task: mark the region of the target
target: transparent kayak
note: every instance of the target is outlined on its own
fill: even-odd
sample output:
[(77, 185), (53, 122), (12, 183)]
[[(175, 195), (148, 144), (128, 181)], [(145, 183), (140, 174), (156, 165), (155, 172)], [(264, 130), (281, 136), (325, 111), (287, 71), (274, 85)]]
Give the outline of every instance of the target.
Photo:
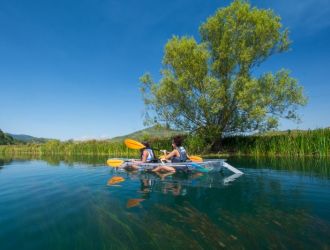
[(147, 170), (145, 171), (151, 170), (158, 166), (170, 166), (174, 168), (179, 171), (182, 170), (182, 171), (201, 172), (207, 172), (220, 170), (224, 167), (225, 163), (225, 160), (221, 159), (217, 160), (210, 160), (198, 163), (194, 162), (188, 162), (170, 163), (172, 162), (164, 163), (143, 163), (127, 162), (126, 161), (122, 167), (125, 169), (129, 169), (130, 167), (135, 166), (140, 170)]

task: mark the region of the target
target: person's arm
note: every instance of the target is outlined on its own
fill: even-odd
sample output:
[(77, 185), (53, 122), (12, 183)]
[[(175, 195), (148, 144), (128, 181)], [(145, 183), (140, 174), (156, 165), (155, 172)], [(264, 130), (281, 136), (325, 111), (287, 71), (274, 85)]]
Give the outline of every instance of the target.
[(166, 155), (165, 154), (165, 159), (168, 160), (174, 157), (179, 157), (179, 153), (175, 148), (173, 151)]
[(142, 162), (146, 162), (147, 160), (148, 154), (149, 154), (147, 150), (144, 150), (143, 153), (142, 158)]
[(142, 159), (133, 159), (130, 161), (137, 163), (145, 163), (147, 160), (148, 154), (147, 150), (144, 150), (142, 155)]

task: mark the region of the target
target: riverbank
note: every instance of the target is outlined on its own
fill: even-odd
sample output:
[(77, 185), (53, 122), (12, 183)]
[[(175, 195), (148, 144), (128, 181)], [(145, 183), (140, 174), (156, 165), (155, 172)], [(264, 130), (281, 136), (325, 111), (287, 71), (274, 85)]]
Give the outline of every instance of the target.
[(237, 136), (225, 138), (222, 146), (223, 152), (231, 154), (240, 155), (263, 156), (287, 156), (296, 157), (305, 156), (330, 157), (330, 131), (329, 127), (324, 129), (320, 129), (303, 131), (292, 131), (276, 133), (269, 133), (264, 135), (244, 136)]
[[(262, 156), (279, 156), (302, 157), (306, 156), (325, 157), (330, 157), (330, 129), (316, 129), (318, 130), (298, 131), (293, 131), (277, 133), (270, 133), (261, 135), (243, 136), (234, 136), (224, 138), (220, 146), (221, 150), (217, 152), (210, 152), (206, 150), (207, 146), (200, 140), (193, 136), (187, 136), (185, 143), (186, 147), (191, 154), (199, 154), (209, 158), (231, 156), (229, 155), (253, 156), (257, 157)], [(68, 141), (62, 142), (55, 140), (51, 140), (46, 143), (38, 144), (28, 144), (6, 145), (0, 146), (0, 154), (18, 155), (22, 154), (35, 155), (85, 155), (125, 157), (139, 157), (139, 151), (127, 149), (123, 143), (119, 141), (99, 141), (95, 140), (89, 141)], [(149, 140), (157, 153), (159, 149), (165, 149), (170, 150), (171, 138), (154, 138)]]

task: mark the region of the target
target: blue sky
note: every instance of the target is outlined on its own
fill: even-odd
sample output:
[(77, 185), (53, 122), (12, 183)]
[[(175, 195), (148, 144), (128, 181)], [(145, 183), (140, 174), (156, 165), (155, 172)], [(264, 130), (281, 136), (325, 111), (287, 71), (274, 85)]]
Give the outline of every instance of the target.
[[(47, 1), (1, 0), (0, 8), (0, 128), (6, 132), (30, 134), (34, 136), (63, 139), (79, 139), (111, 137), (131, 132), (143, 128), (143, 104), (139, 90), (139, 77), (145, 72), (150, 72), (158, 80), (164, 45), (172, 35), (192, 35), (199, 39), (198, 30), (199, 25), (215, 12), (217, 8), (228, 5), (231, 1), (183, 0), (156, 1), (152, 0), (129, 1), (95, 0), (65, 0)], [(290, 37), (293, 42), (292, 49), (287, 53), (275, 56), (261, 66), (257, 71), (275, 71), (283, 67), (291, 69), (292, 73), (304, 87), (310, 103), (301, 110), (302, 124), (282, 121), (280, 129), (305, 128), (316, 128), (330, 126), (330, 102), (328, 98), (330, 91), (329, 77), (330, 65), (330, 0), (271, 0), (250, 1), (254, 6), (273, 9), (282, 19), (283, 25), (291, 30)]]

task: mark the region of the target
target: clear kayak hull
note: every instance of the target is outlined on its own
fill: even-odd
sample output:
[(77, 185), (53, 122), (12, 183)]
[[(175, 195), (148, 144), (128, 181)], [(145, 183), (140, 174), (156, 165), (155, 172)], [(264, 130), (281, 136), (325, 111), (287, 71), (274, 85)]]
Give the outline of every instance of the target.
[(136, 168), (143, 171), (144, 170), (148, 171), (153, 169), (158, 166), (170, 166), (176, 169), (177, 170), (183, 170), (195, 172), (207, 172), (219, 170), (223, 167), (224, 163), (224, 160), (209, 160), (211, 161), (206, 161), (198, 163), (194, 162), (188, 162), (170, 163), (172, 162), (164, 163), (143, 163), (125, 162), (123, 167), (127, 169), (134, 166)]

